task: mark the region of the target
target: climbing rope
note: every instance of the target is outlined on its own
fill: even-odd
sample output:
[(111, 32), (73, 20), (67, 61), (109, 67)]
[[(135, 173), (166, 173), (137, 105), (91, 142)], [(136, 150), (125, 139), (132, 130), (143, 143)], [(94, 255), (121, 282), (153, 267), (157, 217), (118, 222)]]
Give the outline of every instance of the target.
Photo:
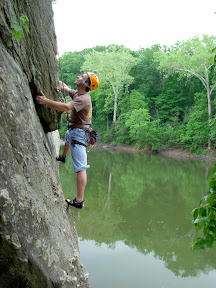
[[(61, 63), (58, 49), (57, 47), (58, 61), (59, 59), (59, 66), (61, 74), (61, 79), (63, 84), (64, 83), (63, 80), (63, 76), (61, 67)], [(64, 84), (63, 86), (63, 91), (64, 101), (66, 104), (66, 98)], [(66, 113), (67, 114), (66, 117), (68, 122), (70, 122), (69, 116), (69, 112), (64, 112), (63, 115)]]

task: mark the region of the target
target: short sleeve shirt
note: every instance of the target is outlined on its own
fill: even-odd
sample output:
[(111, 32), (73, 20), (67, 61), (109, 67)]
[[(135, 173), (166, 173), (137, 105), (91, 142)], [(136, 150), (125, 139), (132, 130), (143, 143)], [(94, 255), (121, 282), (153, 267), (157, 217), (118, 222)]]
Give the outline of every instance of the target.
[(71, 127), (75, 126), (73, 127), (84, 125), (91, 124), (92, 114), (92, 104), (90, 95), (87, 92), (83, 94), (79, 95), (77, 90), (70, 90), (69, 92), (70, 96), (72, 99), (71, 103), (75, 109), (71, 111), (70, 126)]

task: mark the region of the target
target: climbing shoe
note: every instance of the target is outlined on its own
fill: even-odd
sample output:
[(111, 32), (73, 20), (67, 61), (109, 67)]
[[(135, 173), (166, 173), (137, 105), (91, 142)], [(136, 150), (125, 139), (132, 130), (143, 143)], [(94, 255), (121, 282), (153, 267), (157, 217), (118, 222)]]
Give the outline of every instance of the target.
[(63, 163), (67, 162), (66, 161), (66, 155), (65, 157), (61, 155), (57, 156), (56, 159), (57, 161), (61, 161)]
[(68, 199), (65, 200), (67, 204), (72, 206), (76, 208), (82, 209), (84, 206), (84, 201), (83, 201), (79, 203), (76, 201), (76, 198), (72, 200)]

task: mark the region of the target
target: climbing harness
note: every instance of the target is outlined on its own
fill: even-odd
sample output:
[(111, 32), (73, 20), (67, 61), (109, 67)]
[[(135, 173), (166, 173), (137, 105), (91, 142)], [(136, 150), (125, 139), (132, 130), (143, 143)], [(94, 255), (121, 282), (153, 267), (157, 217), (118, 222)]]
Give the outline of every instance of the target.
[(94, 146), (98, 139), (99, 135), (97, 131), (93, 130), (89, 127), (90, 128), (75, 127), (73, 128), (68, 128), (70, 129), (68, 130), (77, 128), (84, 129), (86, 133), (89, 133), (89, 140), (87, 145), (83, 143), (76, 140), (72, 139), (71, 143), (73, 147), (76, 144), (84, 146), (87, 148), (87, 152), (91, 152), (90, 151)]
[[(86, 145), (76, 140), (72, 140), (72, 143), (70, 143), (74, 146), (76, 144), (82, 145), (86, 147), (87, 148), (87, 152), (91, 152), (90, 151), (94, 146), (98, 139), (99, 135), (97, 131), (93, 130), (89, 127), (90, 128), (83, 128), (89, 132), (89, 136), (90, 140), (89, 139), (88, 145)], [(99, 85), (99, 80), (97, 76), (92, 72), (87, 72), (88, 77), (82, 81), (79, 85), (79, 86), (83, 84), (89, 88), (90, 90), (91, 91), (96, 89)], [(59, 60), (59, 64), (61, 75), (61, 79), (63, 84), (63, 76), (61, 67), (61, 63), (59, 53), (57, 48), (57, 52)], [(64, 101), (66, 104), (66, 98), (64, 85), (63, 88)], [(67, 116), (66, 117), (68, 122), (70, 122), (69, 116), (69, 112), (63, 112), (67, 114)], [(86, 82), (89, 77), (90, 79), (90, 87), (89, 84), (88, 86)], [(88, 147), (91, 147), (89, 150)], [(84, 129), (81, 127), (80, 127), (80, 128)], [(78, 126), (77, 128), (79, 128)], [(70, 129), (69, 127), (68, 129)]]

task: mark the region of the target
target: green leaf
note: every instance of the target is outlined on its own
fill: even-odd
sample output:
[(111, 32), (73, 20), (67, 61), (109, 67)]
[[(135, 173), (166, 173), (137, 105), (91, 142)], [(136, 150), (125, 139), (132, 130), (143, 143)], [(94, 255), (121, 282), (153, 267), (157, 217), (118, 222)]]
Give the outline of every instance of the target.
[(214, 219), (210, 221), (209, 224), (210, 227), (216, 227), (216, 220)]
[[(215, 179), (216, 175), (216, 173), (214, 169), (212, 170), (215, 172), (210, 175), (210, 179), (214, 180)], [(214, 181), (214, 182), (215, 182), (216, 181)]]
[[(216, 181), (211, 181), (209, 184), (209, 189), (216, 187)], [(210, 177), (211, 177), (211, 176), (210, 175)]]
[(209, 190), (209, 191), (212, 195), (215, 194), (216, 194), (216, 187), (214, 187)]
[[(210, 121), (209, 119), (209, 126), (213, 126), (214, 125), (215, 126), (216, 125), (215, 122), (216, 122), (215, 119), (211, 119)], [(210, 59), (210, 61), (211, 61), (211, 60)]]
[(212, 50), (212, 53), (216, 52), (216, 48), (215, 46)]
[(214, 63), (214, 59), (215, 57), (214, 56), (210, 58), (210, 63)]
[(201, 229), (197, 224), (194, 225), (196, 228), (195, 227), (196, 231), (197, 232)]
[(210, 227), (209, 226), (209, 230), (213, 233), (216, 234), (216, 227), (212, 227), (214, 226)]
[(24, 26), (27, 32), (29, 32), (29, 28), (27, 24), (25, 22)]
[(214, 207), (216, 203), (216, 199), (215, 194), (214, 195), (210, 195), (207, 200), (207, 202), (210, 206)]
[(23, 36), (22, 31), (17, 31), (13, 29), (12, 32), (15, 36), (18, 41), (20, 41)]
[(206, 225), (203, 229), (203, 234), (206, 235), (209, 233), (209, 227), (207, 226)]
[(212, 248), (214, 241), (214, 237), (212, 235), (208, 234), (205, 239), (205, 243), (208, 248)]
[(23, 30), (22, 29), (21, 25), (20, 25), (16, 23), (11, 23), (11, 28), (16, 31), (18, 32)]
[(199, 209), (199, 215), (203, 217), (206, 217), (207, 213), (206, 208), (202, 207)]
[(194, 220), (198, 217), (199, 210), (200, 209), (196, 208), (193, 210)]
[(201, 222), (200, 221), (200, 219), (196, 218), (198, 219), (192, 220), (193, 225), (194, 224)]
[(27, 16), (25, 15), (21, 15), (20, 20), (22, 19), (26, 22), (29, 22), (29, 20)]
[(199, 229), (199, 230), (203, 228), (205, 225), (205, 221), (202, 221), (201, 218), (198, 224), (197, 222), (197, 225)]
[(200, 201), (200, 204), (202, 204), (208, 200), (209, 196), (208, 195), (204, 196)]
[(195, 250), (204, 250), (204, 243), (205, 243), (204, 239), (200, 238), (197, 238), (196, 242), (194, 244), (193, 242), (192, 248)]
[(206, 217), (202, 217), (200, 220), (201, 223), (206, 222), (208, 222), (208, 218)]

